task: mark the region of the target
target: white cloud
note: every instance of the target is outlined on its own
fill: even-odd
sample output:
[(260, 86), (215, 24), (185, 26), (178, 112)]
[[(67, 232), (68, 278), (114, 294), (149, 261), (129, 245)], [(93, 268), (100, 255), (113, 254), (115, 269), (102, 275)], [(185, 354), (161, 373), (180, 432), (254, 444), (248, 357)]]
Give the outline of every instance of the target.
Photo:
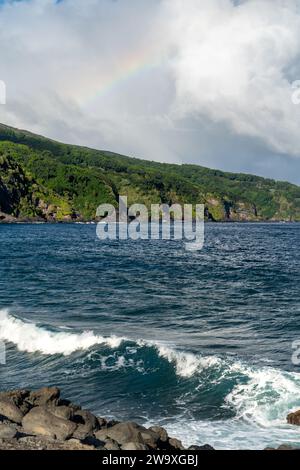
[(300, 156), (300, 109), (291, 102), (291, 82), (293, 78), (287, 74), (295, 64), (299, 64), (300, 52), (300, 2), (292, 0), (248, 0), (236, 7), (230, 0), (211, 0), (203, 2), (196, 0), (166, 0), (166, 4), (169, 20), (168, 36), (177, 51), (173, 63), (177, 92), (175, 112), (180, 115), (199, 114), (206, 116), (214, 121), (228, 123), (234, 133), (259, 138), (275, 151)]
[[(157, 160), (194, 162), (234, 170), (252, 171), (275, 176), (293, 175), (300, 158), (291, 163), (289, 156), (300, 157), (300, 107), (291, 102), (291, 83), (300, 77), (300, 0), (167, 0), (64, 0), (58, 4), (53, 0), (28, 0), (23, 2), (11, 2), (0, 9), (0, 78), (7, 84), (7, 106), (0, 106), (0, 121), (28, 129), (63, 140)], [(281, 173), (282, 157), (286, 163), (285, 174)]]

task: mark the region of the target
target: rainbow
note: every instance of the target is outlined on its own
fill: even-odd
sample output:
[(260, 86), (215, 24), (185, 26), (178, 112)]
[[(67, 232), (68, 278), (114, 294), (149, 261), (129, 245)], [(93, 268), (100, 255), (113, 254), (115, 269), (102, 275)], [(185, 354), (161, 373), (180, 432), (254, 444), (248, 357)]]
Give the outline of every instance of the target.
[(146, 51), (142, 50), (128, 56), (122, 60), (114, 73), (101, 80), (100, 88), (86, 96), (82, 102), (83, 106), (88, 106), (96, 100), (113, 91), (129, 80), (139, 75), (155, 69), (164, 63), (164, 57), (156, 55), (153, 51)]

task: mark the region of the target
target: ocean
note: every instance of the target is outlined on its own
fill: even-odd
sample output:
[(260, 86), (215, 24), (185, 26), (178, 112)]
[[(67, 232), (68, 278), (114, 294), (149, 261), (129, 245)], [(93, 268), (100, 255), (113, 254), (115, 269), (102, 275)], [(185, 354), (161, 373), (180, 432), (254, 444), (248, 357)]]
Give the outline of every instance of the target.
[(64, 396), (102, 416), (137, 421), (143, 425), (162, 424), (172, 436), (180, 438), (185, 445), (208, 443), (218, 449), (260, 449), (285, 443), (300, 444), (300, 428), (286, 424), (286, 414), (300, 407), (300, 366), (292, 362), (292, 343), (300, 339), (300, 224), (211, 224), (205, 225), (205, 244), (202, 251), (185, 251), (182, 241), (151, 240), (147, 241), (101, 241), (96, 238), (96, 225), (60, 224), (34, 224), (0, 225), (0, 339), (6, 346), (6, 364), (0, 365), (0, 386), (2, 390), (22, 387), (35, 388), (47, 385), (60, 386)]

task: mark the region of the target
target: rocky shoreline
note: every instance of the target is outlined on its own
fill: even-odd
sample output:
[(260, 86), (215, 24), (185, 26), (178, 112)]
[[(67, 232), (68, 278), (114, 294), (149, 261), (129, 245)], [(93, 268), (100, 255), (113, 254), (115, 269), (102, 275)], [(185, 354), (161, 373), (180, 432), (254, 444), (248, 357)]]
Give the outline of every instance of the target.
[[(154, 450), (161, 451), (166, 450), (172, 452), (186, 449), (178, 439), (170, 437), (165, 429), (159, 426), (153, 426), (148, 429), (133, 422), (122, 422), (112, 421), (96, 416), (87, 410), (83, 410), (80, 406), (72, 403), (68, 400), (61, 398), (60, 391), (57, 387), (46, 387), (35, 391), (25, 390), (17, 390), (0, 393), (0, 450), (102, 450), (106, 451), (117, 450)], [(208, 445), (203, 446), (190, 446), (188, 450), (214, 450)]]
[[(170, 437), (165, 429), (159, 426), (154, 426), (147, 428), (134, 422), (120, 422), (96, 416), (89, 411), (84, 409), (68, 400), (61, 398), (60, 390), (56, 387), (45, 387), (35, 391), (22, 389), (4, 392), (0, 392), (0, 450), (86, 450), (90, 451), (145, 450), (176, 452), (186, 450), (215, 450), (209, 444), (199, 446), (195, 445), (185, 448), (180, 440)], [(300, 410), (287, 415), (287, 423), (300, 426)], [(286, 445), (280, 445), (277, 450), (298, 450)], [(270, 447), (265, 450), (275, 450)]]

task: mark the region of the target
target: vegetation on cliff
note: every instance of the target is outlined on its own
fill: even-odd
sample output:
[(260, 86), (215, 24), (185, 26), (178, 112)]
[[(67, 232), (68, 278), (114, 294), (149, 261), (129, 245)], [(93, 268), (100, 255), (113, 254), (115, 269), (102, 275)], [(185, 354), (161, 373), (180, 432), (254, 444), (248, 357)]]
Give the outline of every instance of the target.
[(269, 220), (300, 221), (300, 187), (286, 182), (280, 182), (251, 175), (230, 173), (210, 169), (195, 165), (182, 165), (158, 163), (124, 156), (118, 154), (60, 143), (31, 133), (0, 125), (0, 213), (0, 217), (5, 221), (7, 216), (19, 219), (38, 219), (52, 221), (89, 220), (94, 218), (97, 206), (102, 203), (117, 203), (119, 194), (127, 195), (129, 204), (136, 203), (144, 203), (149, 208), (152, 203), (194, 203), (204, 203), (206, 207), (206, 215), (209, 220), (222, 221), (231, 221), (246, 220), (250, 221)]

